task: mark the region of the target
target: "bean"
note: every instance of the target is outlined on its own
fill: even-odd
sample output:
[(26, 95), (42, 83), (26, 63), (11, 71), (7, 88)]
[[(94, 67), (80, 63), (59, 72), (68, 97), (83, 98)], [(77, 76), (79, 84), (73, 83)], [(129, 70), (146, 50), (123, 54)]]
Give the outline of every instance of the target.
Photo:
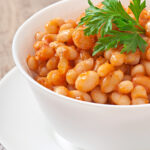
[(84, 34), (84, 30), (83, 32), (84, 28), (80, 27), (76, 29), (73, 33), (72, 38), (73, 36), (73, 41), (76, 46), (81, 49), (88, 50), (92, 48), (93, 48), (94, 44), (95, 44), (95, 40), (94, 36), (85, 36)]
[(148, 21), (145, 27), (146, 31), (146, 35), (150, 37), (150, 21)]
[(133, 83), (136, 85), (141, 85), (145, 87), (148, 93), (149, 91), (150, 93), (150, 78), (146, 76), (137, 76), (133, 78)]
[(65, 80), (63, 75), (57, 70), (53, 70), (49, 72), (47, 76), (48, 82), (51, 83), (56, 86), (60, 85), (64, 85), (65, 84)]
[(29, 68), (34, 71), (36, 71), (38, 68), (38, 63), (34, 56), (29, 56), (27, 59), (27, 63)]
[(61, 57), (59, 58), (64, 57), (69, 60), (74, 60), (78, 57), (78, 53), (74, 47), (64, 46), (59, 46), (56, 50), (56, 52), (57, 56)]
[(107, 76), (110, 72), (114, 71), (114, 69), (113, 65), (108, 63), (108, 62), (105, 63), (99, 66), (98, 71), (97, 72), (100, 77), (104, 77)]
[(48, 44), (51, 42), (55, 41), (56, 39), (57, 34), (47, 34), (43, 36), (42, 41)]
[(100, 87), (97, 87), (91, 91), (91, 95), (92, 99), (95, 103), (106, 104), (107, 102), (107, 95), (101, 92)]
[(111, 64), (114, 66), (121, 66), (125, 61), (125, 55), (120, 53), (121, 52), (115, 52), (113, 53), (112, 54), (112, 55), (110, 59)]
[(40, 84), (47, 88), (52, 89), (52, 84), (47, 81), (49, 80), (45, 77), (38, 77), (40, 76), (36, 77), (36, 81)]
[(125, 61), (125, 63), (131, 65), (135, 65), (139, 63), (140, 59), (140, 53), (141, 52), (137, 51), (134, 53), (130, 53), (126, 54)]
[(58, 70), (59, 70), (61, 74), (66, 74), (70, 67), (69, 62), (67, 59), (63, 58), (61, 58), (58, 64)]
[(132, 100), (133, 99), (139, 98), (143, 98), (147, 99), (148, 98), (146, 90), (143, 86), (139, 85), (135, 86), (135, 87), (131, 93)]
[(98, 69), (100, 66), (101, 65), (105, 63), (106, 61), (106, 59), (100, 56), (100, 57), (96, 59), (94, 69), (94, 71), (98, 71)]
[(48, 46), (43, 46), (40, 50), (36, 52), (36, 56), (39, 57), (37, 58), (43, 61), (45, 61), (54, 56), (54, 49), (53, 49)]
[(137, 64), (139, 65), (134, 66), (131, 71), (131, 75), (132, 77), (138, 75), (145, 75), (145, 69), (143, 65), (141, 64)]
[(73, 28), (65, 30), (64, 30), (60, 32), (57, 36), (57, 41), (60, 42), (64, 43), (65, 42), (70, 42), (72, 39), (72, 34), (74, 30)]
[(78, 75), (76, 71), (74, 69), (70, 69), (66, 74), (66, 80), (68, 83), (69, 84), (75, 84), (76, 79)]
[(94, 63), (94, 62), (93, 58), (89, 58), (89, 59), (82, 61), (79, 63), (74, 67), (75, 71), (79, 74), (85, 71), (89, 71), (89, 70), (93, 69)]
[(127, 81), (123, 81), (119, 83), (118, 88), (119, 93), (126, 94), (130, 93), (133, 89), (133, 83), (130, 81), (125, 80)]
[(147, 104), (149, 103), (149, 100), (148, 99), (140, 98), (135, 98), (137, 99), (132, 99), (132, 105)]
[(37, 41), (41, 41), (43, 37), (45, 34), (46, 33), (41, 32), (37, 32), (35, 35), (35, 40)]
[(114, 104), (119, 105), (130, 105), (131, 103), (129, 96), (117, 93), (118, 92), (113, 92), (111, 95), (111, 99)]
[(59, 33), (65, 30), (67, 30), (75, 27), (74, 26), (72, 23), (67, 23), (63, 24), (60, 28)]
[(45, 25), (45, 29), (47, 33), (52, 34), (57, 34), (59, 30), (59, 28), (56, 22), (52, 20), (50, 21)]
[(143, 62), (147, 75), (150, 76), (150, 61), (143, 61)]
[(99, 83), (99, 78), (97, 73), (93, 71), (89, 71), (87, 72), (81, 73), (77, 78), (75, 84), (76, 89), (80, 90), (78, 91), (88, 92), (95, 88)]
[(56, 69), (57, 69), (58, 61), (59, 63), (59, 58), (55, 56), (54, 56), (50, 58), (47, 63), (46, 66), (49, 71)]
[(62, 86), (58, 86), (54, 87), (54, 92), (55, 92), (62, 95), (67, 96), (69, 96), (69, 91), (66, 87)]
[(123, 80), (124, 76), (123, 72), (119, 70), (115, 71), (111, 74), (110, 74), (102, 79), (100, 83), (101, 87), (101, 91), (104, 93), (109, 93), (115, 90), (118, 84)]
[(91, 102), (92, 100), (89, 94), (87, 94), (87, 93), (76, 90), (71, 90), (73, 91), (70, 91), (69, 95), (71, 98), (75, 98), (75, 99), (84, 101)]

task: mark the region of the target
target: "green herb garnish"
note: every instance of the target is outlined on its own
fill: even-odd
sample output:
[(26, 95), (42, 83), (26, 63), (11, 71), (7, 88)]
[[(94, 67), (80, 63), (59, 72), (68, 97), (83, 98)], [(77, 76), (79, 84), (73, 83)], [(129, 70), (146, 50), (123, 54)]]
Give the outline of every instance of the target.
[[(85, 28), (84, 32), (86, 36), (98, 34), (100, 32), (101, 36), (98, 40), (94, 49), (93, 55), (101, 51), (109, 50), (111, 48), (115, 48), (120, 44), (124, 45), (123, 46), (123, 50), (122, 48), (121, 53), (125, 52), (129, 53), (130, 52), (136, 52), (137, 48), (138, 48), (143, 52), (145, 51), (147, 44), (145, 40), (139, 35), (144, 34), (145, 34), (145, 30), (144, 29), (139, 23), (139, 17), (142, 11), (146, 6), (146, 4), (145, 0), (142, 3), (141, 0), (134, 0), (130, 3), (129, 7), (133, 13), (135, 17), (135, 19), (132, 18), (124, 9), (120, 1), (116, 0), (105, 0), (101, 3), (104, 5), (102, 9), (97, 8), (97, 7), (92, 4), (91, 0), (87, 0), (90, 6), (85, 12), (85, 17), (82, 18), (79, 24), (79, 26), (84, 24), (86, 28)], [(118, 29), (117, 30), (113, 30), (112, 26), (113, 26), (114, 23), (116, 25)], [(104, 36), (107, 35), (109, 36)]]

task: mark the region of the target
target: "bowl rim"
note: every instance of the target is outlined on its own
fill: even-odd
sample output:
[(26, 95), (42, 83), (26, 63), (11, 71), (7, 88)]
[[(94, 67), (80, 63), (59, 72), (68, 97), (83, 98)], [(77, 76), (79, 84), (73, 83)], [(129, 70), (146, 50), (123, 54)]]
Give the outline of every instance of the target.
[[(70, 0), (62, 0), (47, 6), (40, 10), (34, 13), (33, 15), (23, 22), (23, 23), (17, 30), (13, 38), (12, 47), (12, 55), (15, 63), (17, 67), (23, 75), (28, 81), (33, 83), (36, 87), (43, 91), (47, 92), (47, 94), (55, 96), (60, 97), (60, 99), (62, 99), (72, 103), (76, 103), (89, 106), (92, 107), (100, 107), (116, 109), (122, 109), (137, 108), (150, 107), (150, 104), (133, 105), (115, 105), (103, 104), (90, 102), (78, 100), (65, 96), (58, 94), (55, 92), (49, 89), (48, 89), (40, 84), (36, 81), (28, 74), (27, 73), (23, 68), (19, 62), (19, 60), (17, 56), (16, 50), (17, 40), (20, 33), (23, 29), (25, 25), (37, 16), (43, 12), (47, 10), (52, 8), (52, 7), (56, 5), (65, 3)], [(72, 0), (74, 1), (76, 0)]]

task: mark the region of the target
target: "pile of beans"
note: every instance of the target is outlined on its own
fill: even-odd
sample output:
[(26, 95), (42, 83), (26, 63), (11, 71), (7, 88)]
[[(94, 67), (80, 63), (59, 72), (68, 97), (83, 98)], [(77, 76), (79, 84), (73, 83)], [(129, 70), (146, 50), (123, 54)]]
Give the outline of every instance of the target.
[[(60, 18), (56, 18), (49, 21), (45, 26), (45, 32), (37, 32), (35, 35), (35, 42), (33, 46), (35, 51), (35, 56), (28, 56), (27, 61), (28, 66), (35, 74), (35, 80), (47, 88), (59, 94), (80, 100), (85, 101), (103, 104), (126, 105), (145, 104), (149, 103), (150, 97), (150, 11), (144, 10), (140, 17), (140, 24), (146, 29), (146, 33), (143, 37), (148, 44), (148, 46), (145, 53), (143, 53), (138, 50), (134, 53), (128, 53), (121, 54), (120, 51), (122, 47), (121, 46), (115, 49), (111, 49), (107, 51), (98, 53), (96, 56), (92, 56), (93, 48), (97, 40), (100, 35), (90, 36), (84, 36), (84, 26), (77, 27), (78, 21), (84, 16), (84, 12), (77, 20), (69, 20), (65, 21)], [(131, 12), (127, 11), (131, 16), (132, 16)]]

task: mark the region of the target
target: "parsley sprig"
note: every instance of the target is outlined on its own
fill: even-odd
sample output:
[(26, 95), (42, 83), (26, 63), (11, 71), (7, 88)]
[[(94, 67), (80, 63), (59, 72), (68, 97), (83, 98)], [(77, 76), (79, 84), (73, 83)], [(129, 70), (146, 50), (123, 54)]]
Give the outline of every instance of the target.
[[(101, 36), (98, 40), (94, 49), (93, 55), (97, 54), (98, 52), (108, 50), (111, 48), (115, 48), (120, 44), (124, 45), (123, 46), (123, 50), (122, 48), (121, 53), (126, 52), (135, 52), (138, 48), (143, 52), (145, 51), (147, 44), (145, 40), (144, 41), (140, 34), (144, 34), (145, 32), (144, 28), (139, 24), (139, 17), (142, 11), (146, 6), (146, 4), (145, 0), (142, 3), (141, 0), (134, 0), (130, 3), (129, 7), (133, 13), (135, 17), (135, 19), (134, 19), (126, 12), (121, 3), (119, 0), (104, 0), (102, 3), (104, 6), (100, 9), (94, 6), (91, 0), (87, 0), (90, 6), (85, 12), (85, 17), (82, 18), (79, 24), (79, 26), (84, 24), (86, 28), (85, 28), (84, 32), (86, 36), (98, 34), (100, 32)], [(118, 29), (117, 30), (113, 30), (113, 24), (115, 24), (116, 25)]]

